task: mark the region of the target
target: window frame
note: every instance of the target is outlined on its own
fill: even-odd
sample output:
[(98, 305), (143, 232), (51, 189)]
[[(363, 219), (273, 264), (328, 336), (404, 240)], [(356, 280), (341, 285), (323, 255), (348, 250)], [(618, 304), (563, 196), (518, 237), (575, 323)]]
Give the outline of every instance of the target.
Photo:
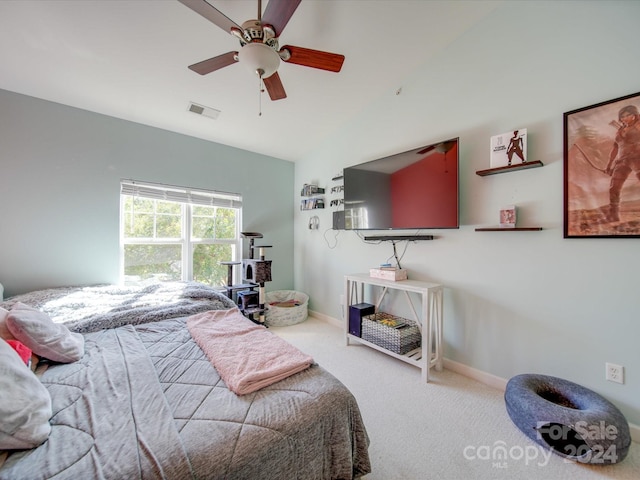
[[(242, 196), (239, 194), (159, 184), (129, 180), (121, 180), (120, 203), (120, 218), (119, 227), (120, 231), (119, 262), (119, 274), (121, 283), (125, 283), (125, 245), (181, 245), (181, 281), (193, 281), (193, 260), (195, 249), (198, 245), (230, 245), (232, 254), (231, 262), (241, 261), (242, 253)], [(180, 204), (181, 230), (181, 238), (155, 238), (156, 233), (157, 203), (154, 201), (154, 237), (139, 237), (125, 238), (125, 205), (126, 197), (137, 197), (157, 201), (164, 201)], [(235, 225), (234, 238), (202, 238), (193, 236), (193, 209), (198, 206), (217, 207), (235, 210)], [(239, 283), (241, 276), (241, 269), (233, 268), (233, 284)], [(219, 284), (212, 286), (223, 288)]]

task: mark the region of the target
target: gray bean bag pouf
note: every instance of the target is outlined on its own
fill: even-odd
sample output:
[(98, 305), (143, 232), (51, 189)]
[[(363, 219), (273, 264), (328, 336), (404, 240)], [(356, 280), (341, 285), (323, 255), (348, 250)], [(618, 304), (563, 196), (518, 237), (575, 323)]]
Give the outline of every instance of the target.
[(507, 384), (505, 395), (506, 410), (517, 427), (533, 441), (559, 455), (582, 463), (599, 464), (613, 464), (622, 461), (627, 455), (631, 442), (629, 427), (627, 421), (617, 407), (597, 393), (569, 381), (551, 376), (532, 374), (522, 374), (511, 378)]

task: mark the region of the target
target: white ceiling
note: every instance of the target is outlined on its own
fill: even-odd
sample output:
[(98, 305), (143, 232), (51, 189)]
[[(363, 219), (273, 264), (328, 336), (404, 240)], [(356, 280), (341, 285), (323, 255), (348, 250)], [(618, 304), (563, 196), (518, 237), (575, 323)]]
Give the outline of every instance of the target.
[[(238, 63), (201, 77), (186, 66), (239, 48), (239, 41), (176, 0), (0, 0), (0, 88), (23, 94), (292, 161), (301, 158), (380, 96), (397, 90), (408, 75), (472, 27), (502, 1), (424, 0), (303, 0), (280, 37), (280, 43), (343, 54), (346, 58), (340, 74), (282, 62), (278, 71), (289, 98), (272, 102), (265, 91), (260, 100), (258, 79)], [(257, 0), (207, 0), (237, 24), (257, 17)], [(215, 121), (187, 111), (190, 101), (222, 111)], [(261, 101), (262, 116), (258, 116)]]

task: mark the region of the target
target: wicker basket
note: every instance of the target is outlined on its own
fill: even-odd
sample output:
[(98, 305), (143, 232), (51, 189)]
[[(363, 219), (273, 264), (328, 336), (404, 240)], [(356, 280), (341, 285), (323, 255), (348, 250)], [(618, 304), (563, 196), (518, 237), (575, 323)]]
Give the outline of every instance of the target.
[[(268, 326), (288, 326), (296, 324), (306, 320), (308, 313), (308, 295), (301, 292), (286, 290), (267, 292), (265, 296), (266, 309), (265, 316), (265, 324)], [(296, 302), (296, 305), (288, 306), (271, 305), (272, 303)]]
[(379, 312), (362, 318), (362, 334), (361, 338), (384, 348), (395, 353), (403, 355), (421, 346), (421, 334), (419, 329), (415, 322), (383, 312)]

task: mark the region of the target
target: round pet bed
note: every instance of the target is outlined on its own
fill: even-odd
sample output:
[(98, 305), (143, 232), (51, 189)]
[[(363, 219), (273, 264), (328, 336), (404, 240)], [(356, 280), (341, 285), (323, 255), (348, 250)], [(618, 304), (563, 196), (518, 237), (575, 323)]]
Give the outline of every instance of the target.
[(522, 432), (535, 442), (559, 455), (582, 463), (599, 464), (612, 464), (622, 461), (628, 453), (631, 441), (628, 423), (617, 407), (597, 393), (569, 381), (551, 376), (532, 374), (522, 374), (511, 378), (507, 384), (505, 395), (506, 409), (511, 419)]
[(301, 322), (307, 319), (308, 313), (308, 305), (309, 297), (305, 293), (287, 290), (282, 290), (278, 291), (266, 292), (266, 303), (267, 309), (265, 315), (265, 324), (268, 326), (282, 327), (283, 326), (290, 326)]

